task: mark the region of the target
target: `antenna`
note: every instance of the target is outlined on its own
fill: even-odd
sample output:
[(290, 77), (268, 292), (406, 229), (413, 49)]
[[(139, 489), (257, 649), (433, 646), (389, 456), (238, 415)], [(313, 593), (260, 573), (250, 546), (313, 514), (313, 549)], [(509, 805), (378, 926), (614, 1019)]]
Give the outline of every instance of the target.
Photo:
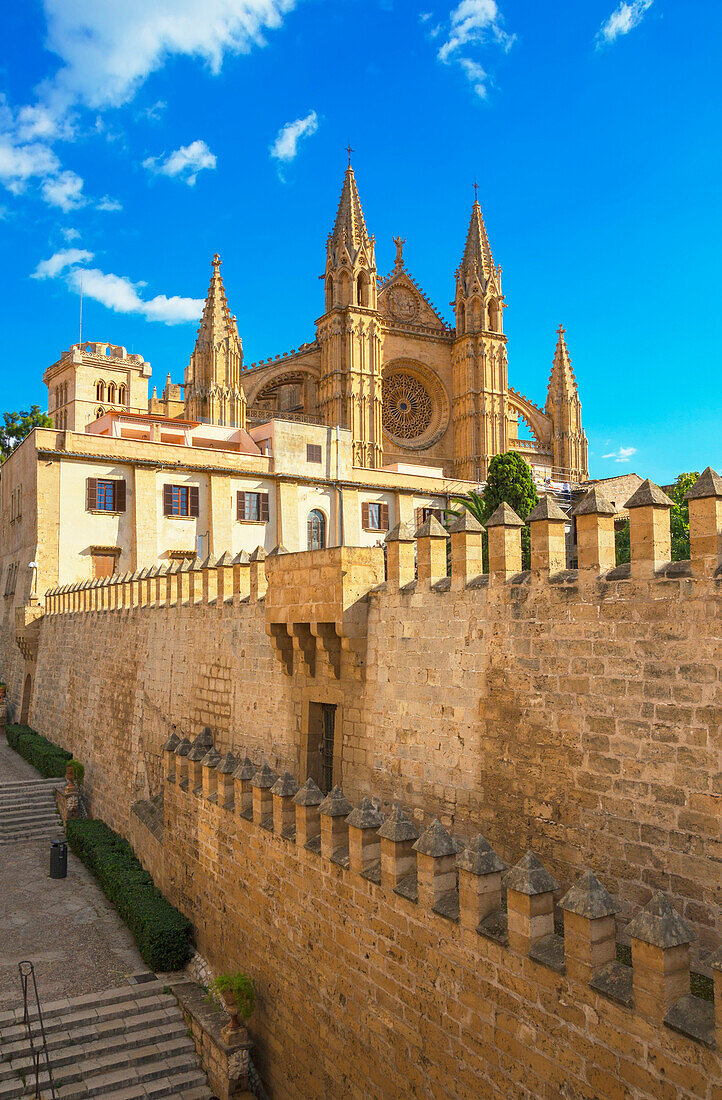
[(83, 297), (83, 271), (81, 268), (80, 275), (80, 296), (79, 319), (79, 344), (82, 344), (82, 319)]

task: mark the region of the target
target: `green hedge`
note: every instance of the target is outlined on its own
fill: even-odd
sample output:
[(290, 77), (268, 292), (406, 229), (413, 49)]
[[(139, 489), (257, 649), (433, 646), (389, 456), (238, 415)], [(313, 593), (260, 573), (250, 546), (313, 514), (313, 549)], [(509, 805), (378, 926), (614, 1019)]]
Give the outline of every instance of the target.
[(26, 726), (15, 724), (11, 724), (6, 727), (6, 732), (8, 744), (45, 777), (64, 777), (67, 765), (72, 758), (72, 754), (56, 745)]
[(70, 848), (85, 864), (98, 880), (104, 892), (132, 933), (144, 962), (154, 971), (171, 971), (181, 969), (189, 959), (192, 949), (192, 927), (190, 921), (165, 899), (141, 865), (128, 842), (100, 820), (68, 820), (66, 834)]

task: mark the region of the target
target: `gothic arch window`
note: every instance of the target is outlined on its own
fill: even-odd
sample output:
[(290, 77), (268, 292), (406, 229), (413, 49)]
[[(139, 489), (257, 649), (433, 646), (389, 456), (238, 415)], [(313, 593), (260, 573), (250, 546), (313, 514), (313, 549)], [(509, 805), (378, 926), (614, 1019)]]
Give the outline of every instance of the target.
[(464, 302), (460, 302), (458, 307), (457, 324), (458, 335), (462, 335), (465, 333), (466, 321), (465, 322), (466, 314)]
[(326, 518), (323, 512), (319, 509), (314, 509), (308, 514), (307, 529), (307, 534), (308, 550), (324, 549), (326, 546)]
[(333, 307), (334, 301), (334, 290), (333, 279), (331, 275), (329, 275), (326, 280), (326, 310), (328, 311)]
[(125, 405), (126, 403), (126, 384), (121, 383), (118, 388), (118, 404)]
[(96, 410), (95, 414), (95, 418), (98, 419), (104, 415), (104, 411), (102, 407), (98, 407)]
[(357, 302), (359, 306), (369, 307), (369, 282), (367, 274), (363, 271), (359, 273), (357, 280)]
[(498, 307), (495, 299), (489, 299), (488, 308), (488, 326), (490, 330), (495, 332), (498, 331)]
[(470, 320), (470, 327), (472, 331), (478, 331), (482, 326), (482, 308), (480, 299), (475, 297), (470, 304), (470, 311), (471, 315)]
[(62, 387), (63, 393), (63, 403), (67, 405), (68, 397), (68, 384), (69, 383), (65, 382)]
[(101, 401), (105, 401), (105, 383), (101, 380), (96, 381), (96, 400)]
[(112, 404), (116, 404), (116, 386), (114, 382), (109, 382), (107, 389), (107, 399), (108, 403)]
[(340, 274), (338, 280), (338, 304), (342, 307), (347, 307), (350, 303), (350, 277), (348, 272), (344, 270)]

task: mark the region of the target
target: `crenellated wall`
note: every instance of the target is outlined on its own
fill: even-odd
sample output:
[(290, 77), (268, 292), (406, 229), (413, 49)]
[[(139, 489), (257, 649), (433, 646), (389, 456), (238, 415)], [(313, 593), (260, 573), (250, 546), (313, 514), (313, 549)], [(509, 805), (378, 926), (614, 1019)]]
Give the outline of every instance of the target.
[[(161, 746), (172, 732), (192, 737), (210, 725), (220, 752), (243, 747), (255, 763), (305, 776), (312, 770), (311, 709), (318, 702), (337, 705), (333, 777), (353, 800), (373, 794), (386, 812), (397, 798), (423, 823), (431, 814), (463, 836), (480, 827), (508, 863), (532, 845), (565, 889), (585, 866), (592, 866), (619, 898), (621, 924), (662, 889), (697, 932), (694, 964), (702, 967), (722, 928), (722, 786), (722, 611), (720, 563), (722, 493), (712, 481), (712, 494), (691, 500), (692, 561), (669, 565), (669, 507), (648, 484), (631, 510), (632, 566), (613, 567), (613, 519), (595, 489), (577, 517), (580, 569), (559, 569), (564, 522), (548, 507), (531, 519), (534, 571), (520, 574), (520, 525), (509, 508), (489, 523), (490, 575), (481, 575), (481, 531), (468, 517), (451, 528), (451, 577), (446, 576), (446, 532), (429, 520), (416, 534), (399, 524), (387, 541), (387, 581), (379, 548), (340, 548), (293, 555), (275, 552), (143, 572), (48, 593), (38, 633), (30, 724), (81, 757), (97, 813), (127, 832), (132, 802), (157, 796), (162, 786)], [(21, 660), (0, 669), (9, 681), (10, 717), (18, 715), (25, 669)]]
[[(207, 733), (191, 743), (173, 736), (166, 745), (162, 888), (195, 923), (199, 948), (216, 971), (240, 966), (255, 978), (259, 996), (251, 1027), (263, 1075), (274, 1097), (383, 1098), (573, 1097), (672, 1100), (716, 1097), (722, 1072), (722, 950), (715, 958), (717, 1009), (689, 993), (689, 943), (694, 933), (660, 894), (631, 923), (632, 968), (616, 961), (614, 914), (619, 906), (591, 871), (581, 876), (555, 907), (556, 881), (530, 852), (509, 871), (481, 835), (461, 842), (435, 820), (421, 833), (398, 807), (385, 820), (367, 798), (354, 810), (338, 787), (325, 798), (311, 781), (299, 788), (295, 779), (218, 752)], [(143, 853), (143, 828), (136, 827), (135, 842)]]

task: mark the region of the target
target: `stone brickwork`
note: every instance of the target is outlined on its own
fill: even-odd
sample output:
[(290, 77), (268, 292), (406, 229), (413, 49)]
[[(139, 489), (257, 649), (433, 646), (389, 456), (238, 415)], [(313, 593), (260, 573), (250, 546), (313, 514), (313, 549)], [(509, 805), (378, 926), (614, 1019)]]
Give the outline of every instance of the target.
[[(266, 816), (260, 800), (244, 813), (242, 768), (234, 778), (231, 796), (222, 804), (211, 778), (225, 763), (211, 748), (200, 766), (202, 782), (194, 791), (175, 738), (166, 751), (164, 891), (194, 920), (200, 948), (216, 970), (240, 967), (253, 976), (259, 993), (251, 1027), (263, 1075), (275, 1097), (434, 1098), (522, 1097), (645, 1098), (717, 1097), (722, 1065), (722, 1011), (689, 994), (689, 942), (694, 934), (661, 894), (636, 918), (632, 943), (633, 968), (615, 962), (614, 914), (618, 906), (591, 872), (586, 872), (560, 902), (565, 936), (554, 933), (553, 894), (557, 884), (531, 852), (509, 872), (481, 836), (466, 847), (435, 821), (415, 843), (399, 882), (395, 869), (407, 858), (406, 843), (419, 833), (399, 809), (379, 831), (380, 818), (369, 801), (354, 811), (337, 788), (323, 803), (285, 776), (271, 788), (274, 816)], [(282, 828), (287, 805), (296, 826)], [(266, 789), (265, 773), (253, 779)]]

